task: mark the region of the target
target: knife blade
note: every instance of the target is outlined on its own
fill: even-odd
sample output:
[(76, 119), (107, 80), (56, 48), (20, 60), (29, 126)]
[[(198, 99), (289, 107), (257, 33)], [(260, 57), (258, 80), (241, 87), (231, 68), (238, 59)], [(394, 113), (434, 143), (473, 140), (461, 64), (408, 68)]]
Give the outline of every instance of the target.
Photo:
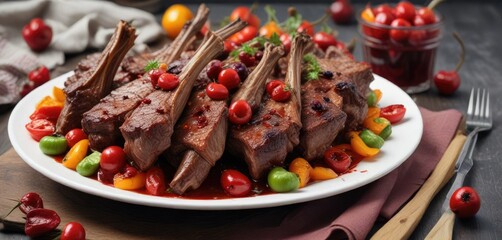
[(472, 140), (467, 144), (469, 144), (466, 153), (463, 157), (461, 154), (457, 160), (456, 166), (457, 166), (455, 179), (450, 188), (446, 196), (446, 198), (442, 206), (442, 210), (445, 211), (449, 209), (449, 202), (453, 192), (462, 186), (464, 181), (467, 174), (473, 166), (473, 161), (472, 156), (476, 145), (478, 134), (473, 132), (474, 136), (472, 136)]

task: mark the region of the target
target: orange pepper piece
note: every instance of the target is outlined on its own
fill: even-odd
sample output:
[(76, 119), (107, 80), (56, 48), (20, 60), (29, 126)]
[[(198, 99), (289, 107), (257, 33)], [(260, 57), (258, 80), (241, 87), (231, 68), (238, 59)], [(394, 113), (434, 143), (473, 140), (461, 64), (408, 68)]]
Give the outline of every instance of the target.
[(127, 177), (127, 178), (122, 174), (119, 173), (115, 175), (113, 179), (114, 187), (125, 190), (135, 190), (140, 189), (144, 187), (146, 183), (146, 174), (142, 172), (138, 172), (137, 174), (131, 177)]
[(321, 167), (314, 167), (311, 172), (311, 179), (314, 181), (319, 181), (332, 179), (337, 177), (338, 176), (331, 168)]
[(367, 113), (366, 119), (372, 119), (376, 118), (380, 116), (380, 108), (378, 107), (369, 107)]
[(36, 105), (36, 109), (38, 109), (45, 106), (59, 106), (63, 107), (64, 104), (61, 102), (50, 96), (46, 96)]
[(310, 179), (310, 173), (312, 169), (312, 168), (309, 162), (303, 158), (295, 158), (291, 163), (289, 167), (289, 171), (294, 173), (298, 175), (300, 182), (300, 188), (306, 186)]
[(371, 148), (366, 145), (363, 140), (359, 137), (359, 133), (353, 131), (349, 133), (351, 140), (351, 145), (354, 151), (358, 154), (364, 157), (371, 157), (376, 155), (379, 153), (380, 149), (376, 148)]
[(63, 165), (68, 168), (75, 170), (78, 163), (84, 159), (87, 154), (87, 153), (89, 146), (89, 140), (87, 139), (83, 139), (76, 143), (68, 152), (65, 156), (62, 162)]
[(66, 100), (66, 96), (63, 90), (62, 89), (55, 86), (54, 85), (52, 93), (54, 98), (58, 101), (64, 104), (65, 100)]
[(381, 100), (382, 96), (382, 91), (379, 89), (374, 89), (373, 91), (375, 94), (377, 98), (377, 103)]
[(377, 123), (375, 120), (376, 118), (372, 119), (365, 119), (363, 123), (363, 126), (368, 129), (372, 131), (374, 133), (378, 135), (385, 129), (388, 125), (384, 123)]
[(366, 21), (371, 23), (375, 21), (375, 17), (371, 8), (371, 6), (370, 8), (369, 6), (365, 8), (361, 14), (361, 18)]

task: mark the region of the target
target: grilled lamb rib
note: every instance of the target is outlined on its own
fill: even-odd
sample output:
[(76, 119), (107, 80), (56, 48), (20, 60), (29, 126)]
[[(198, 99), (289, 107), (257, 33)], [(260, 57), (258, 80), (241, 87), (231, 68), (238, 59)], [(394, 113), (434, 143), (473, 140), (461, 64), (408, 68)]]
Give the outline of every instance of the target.
[[(303, 127), (301, 132), (300, 145), (302, 156), (308, 160), (312, 160), (323, 156), (325, 150), (329, 148), (338, 135), (342, 134), (348, 130), (356, 128), (364, 119), (367, 109), (366, 99), (361, 94), (369, 92), (369, 83), (374, 79), (367, 64), (356, 62), (336, 48), (330, 48), (324, 58), (317, 58), (318, 63), (324, 71), (330, 71), (334, 75), (332, 79), (320, 78), (319, 80), (309, 81), (302, 85), (302, 119)], [(356, 92), (355, 87), (360, 90)]]
[(99, 102), (99, 100), (109, 94), (112, 89), (113, 78), (121, 62), (126, 54), (133, 45), (136, 37), (135, 33), (135, 29), (126, 22), (120, 21), (117, 26), (115, 32), (101, 55), (96, 67), (88, 70), (82, 74), (80, 78), (64, 88), (66, 95), (66, 99), (65, 104), (57, 122), (56, 129), (56, 133), (61, 134), (65, 134), (72, 129), (81, 127), (82, 114), (90, 109)]
[(301, 74), (301, 65), (305, 48), (310, 41), (308, 35), (300, 34), (294, 38), (290, 54), (288, 57), (288, 69), (285, 80), (286, 84), (293, 88), (293, 92), (290, 100), (284, 103), (278, 102), (271, 99), (265, 99), (263, 105), (259, 110), (252, 118), (250, 124), (231, 128), (231, 138), (228, 142), (228, 148), (243, 157), (247, 163), (249, 172), (254, 179), (258, 179), (262, 177), (267, 169), (273, 166), (282, 164), (288, 154), (299, 142), (300, 130), (302, 126), (301, 119), (301, 100), (300, 96)]
[[(170, 150), (170, 155), (174, 157), (183, 157), (176, 173), (170, 184), (171, 189), (178, 194), (182, 194), (189, 189), (197, 189), (206, 178), (210, 170), (221, 157), (224, 151), (226, 137), (228, 128), (227, 111), (227, 105), (225, 101), (216, 101), (209, 98), (206, 94), (204, 89), (193, 92), (183, 116), (177, 124), (173, 138), (173, 145)], [(233, 101), (243, 99), (249, 102), (251, 106), (255, 109), (259, 106), (264, 89), (266, 80), (274, 68), (275, 64), (284, 52), (282, 47), (275, 47), (266, 42), (264, 54), (259, 63), (240, 88), (234, 95)]]
[(181, 115), (190, 95), (191, 90), (198, 75), (207, 63), (223, 51), (223, 39), (209, 31), (208, 39), (197, 50), (194, 56), (183, 69), (179, 76), (180, 84), (174, 91), (165, 91), (157, 90), (151, 93), (147, 96), (151, 101), (149, 104), (145, 103), (140, 104), (131, 114), (120, 128), (120, 130), (125, 140), (124, 149), (127, 155), (135, 164), (141, 170), (145, 170), (152, 166), (158, 156), (170, 146), (174, 126), (176, 122)]
[[(82, 125), (83, 129), (89, 137), (91, 148), (100, 151), (109, 146), (121, 143), (122, 139), (119, 128), (125, 120), (127, 114), (137, 107), (146, 96), (155, 90), (147, 74), (140, 79), (130, 82), (121, 87), (114, 90), (91, 109), (83, 114)], [(158, 51), (164, 54), (156, 56), (163, 61), (168, 61), (179, 58), (183, 50), (187, 49), (186, 40), (196, 35), (207, 20), (209, 11), (202, 3), (195, 18), (183, 28), (179, 36), (166, 49)]]

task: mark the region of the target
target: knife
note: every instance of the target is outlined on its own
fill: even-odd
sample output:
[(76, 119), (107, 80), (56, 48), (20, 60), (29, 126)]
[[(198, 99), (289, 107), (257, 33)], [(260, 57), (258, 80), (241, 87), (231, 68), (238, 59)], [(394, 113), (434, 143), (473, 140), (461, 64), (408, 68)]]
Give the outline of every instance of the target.
[(418, 224), (429, 205), (431, 201), (437, 193), (450, 179), (453, 175), (459, 153), (463, 147), (466, 139), (465, 135), (457, 134), (451, 142), (443, 156), (436, 166), (434, 170), (429, 177), (411, 200), (381, 228), (371, 237), (372, 240), (387, 239), (408, 239)]
[(452, 236), (455, 217), (449, 206), (449, 202), (453, 192), (462, 186), (466, 176), (469, 171), (473, 165), (473, 161), (472, 157), (473, 153), (477, 140), (477, 133), (472, 138), (467, 151), (466, 157), (458, 159), (457, 166), (459, 166), (455, 179), (448, 192), (445, 200), (442, 206), (443, 213), (441, 217), (436, 224), (431, 230), (426, 237), (427, 240), (438, 239), (442, 240), (445, 239), (452, 239)]

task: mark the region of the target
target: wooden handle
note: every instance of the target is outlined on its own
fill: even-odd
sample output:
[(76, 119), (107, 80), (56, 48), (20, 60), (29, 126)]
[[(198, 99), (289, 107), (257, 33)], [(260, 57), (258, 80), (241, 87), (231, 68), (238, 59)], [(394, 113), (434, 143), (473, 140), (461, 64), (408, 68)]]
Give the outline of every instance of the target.
[(426, 240), (450, 240), (452, 239), (455, 216), (453, 212), (449, 209), (445, 211), (439, 220), (433, 228), (428, 234), (425, 239)]
[(465, 141), (465, 135), (457, 135), (452, 141), (443, 156), (430, 176), (412, 199), (392, 218), (378, 231), (373, 235), (371, 239), (407, 239), (412, 233), (419, 222), (430, 203), (433, 198), (437, 193), (448, 181), (452, 177), (456, 159)]

